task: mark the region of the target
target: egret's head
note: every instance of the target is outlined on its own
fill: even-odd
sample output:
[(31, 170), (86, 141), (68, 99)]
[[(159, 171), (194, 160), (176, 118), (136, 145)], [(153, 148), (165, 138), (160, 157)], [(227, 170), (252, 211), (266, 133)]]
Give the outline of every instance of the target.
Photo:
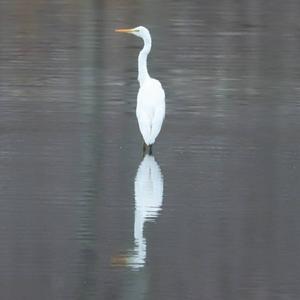
[(128, 29), (117, 29), (114, 31), (119, 32), (129, 33), (137, 36), (141, 38), (145, 39), (149, 37), (150, 37), (150, 33), (149, 33), (148, 29), (142, 26), (139, 26), (134, 28)]

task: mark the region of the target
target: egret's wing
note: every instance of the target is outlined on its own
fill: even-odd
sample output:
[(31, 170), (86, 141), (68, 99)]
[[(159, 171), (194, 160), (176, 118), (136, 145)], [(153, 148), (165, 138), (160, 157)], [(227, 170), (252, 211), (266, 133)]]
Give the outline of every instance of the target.
[(156, 138), (160, 131), (165, 114), (165, 94), (163, 90), (159, 81), (155, 79), (151, 78), (142, 86), (140, 88), (138, 95), (137, 104), (137, 108), (136, 112), (139, 124), (140, 130), (143, 136), (144, 140), (147, 145), (150, 145), (154, 143)]
[(159, 86), (155, 91), (155, 96), (153, 100), (154, 100), (155, 106), (153, 113), (151, 125), (151, 140), (153, 144), (155, 140), (159, 133), (161, 129), (162, 125), (165, 115), (165, 94), (163, 89), (162, 89), (160, 83)]
[(137, 117), (140, 131), (146, 144), (150, 144), (150, 140), (151, 128), (151, 122), (149, 117), (148, 114), (141, 109), (138, 108), (137, 111)]
[(165, 115), (165, 105), (163, 104), (159, 106), (155, 110), (152, 122), (151, 133), (151, 140), (153, 144), (155, 140), (159, 133), (161, 129), (162, 125)]

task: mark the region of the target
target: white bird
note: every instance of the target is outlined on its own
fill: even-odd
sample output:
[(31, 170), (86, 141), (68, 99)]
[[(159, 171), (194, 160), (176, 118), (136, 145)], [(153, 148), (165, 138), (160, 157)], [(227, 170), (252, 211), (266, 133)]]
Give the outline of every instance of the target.
[(165, 93), (159, 81), (150, 77), (147, 67), (147, 57), (151, 49), (151, 36), (147, 28), (140, 26), (132, 29), (116, 29), (116, 32), (123, 32), (135, 35), (143, 39), (144, 43), (144, 47), (140, 52), (138, 58), (138, 79), (140, 86), (137, 97), (136, 115), (138, 120), (139, 128), (144, 140), (144, 152), (147, 146), (151, 146), (149, 150), (151, 154), (151, 148), (155, 141), (161, 129), (165, 114)]

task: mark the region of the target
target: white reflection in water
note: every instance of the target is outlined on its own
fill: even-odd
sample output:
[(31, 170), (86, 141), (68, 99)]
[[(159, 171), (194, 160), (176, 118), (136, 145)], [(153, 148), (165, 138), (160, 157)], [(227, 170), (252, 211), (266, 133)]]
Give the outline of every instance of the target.
[(112, 264), (115, 266), (128, 266), (137, 269), (144, 266), (146, 257), (146, 239), (144, 236), (144, 226), (145, 222), (154, 222), (158, 215), (161, 209), (163, 198), (163, 177), (159, 165), (155, 160), (154, 156), (146, 155), (140, 164), (135, 179), (135, 208), (134, 231), (134, 248), (124, 255), (120, 255), (113, 258)]

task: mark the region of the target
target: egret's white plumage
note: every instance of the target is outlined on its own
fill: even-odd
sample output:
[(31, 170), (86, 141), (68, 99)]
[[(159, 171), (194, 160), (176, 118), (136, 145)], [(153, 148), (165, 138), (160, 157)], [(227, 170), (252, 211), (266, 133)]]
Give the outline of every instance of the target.
[(145, 142), (148, 146), (153, 145), (161, 129), (165, 114), (165, 93), (159, 81), (150, 77), (147, 67), (147, 57), (151, 49), (151, 37), (148, 29), (142, 26), (131, 29), (117, 29), (116, 32), (124, 32), (133, 34), (143, 39), (144, 43), (144, 48), (140, 51), (138, 59), (138, 79), (140, 86), (137, 97), (136, 115), (138, 120), (139, 128)]

